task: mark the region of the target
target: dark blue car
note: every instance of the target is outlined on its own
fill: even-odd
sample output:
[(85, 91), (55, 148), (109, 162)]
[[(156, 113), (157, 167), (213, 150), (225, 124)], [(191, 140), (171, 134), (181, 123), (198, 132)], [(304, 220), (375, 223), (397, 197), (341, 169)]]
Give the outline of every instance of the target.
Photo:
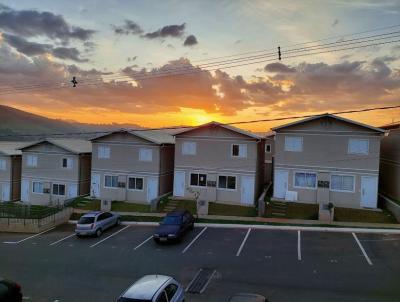
[(195, 219), (189, 211), (185, 210), (175, 210), (175, 211), (168, 213), (164, 218), (155, 232), (153, 236), (154, 241), (158, 243), (162, 242), (173, 241), (180, 241), (185, 233), (189, 230), (192, 230), (194, 227), (194, 223)]

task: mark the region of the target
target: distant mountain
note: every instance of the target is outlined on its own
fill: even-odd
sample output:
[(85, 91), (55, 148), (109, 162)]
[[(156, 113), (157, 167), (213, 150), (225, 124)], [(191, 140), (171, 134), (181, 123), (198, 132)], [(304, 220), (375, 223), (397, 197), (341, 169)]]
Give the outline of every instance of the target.
[(97, 134), (85, 134), (81, 135), (68, 133), (86, 132), (109, 131), (124, 128), (143, 128), (134, 124), (89, 124), (72, 122), (55, 119), (51, 119), (6, 106), (0, 104), (0, 140), (33, 140), (40, 139), (46, 136), (46, 134), (61, 133), (65, 133), (69, 137), (78, 137), (87, 138), (95, 136)]

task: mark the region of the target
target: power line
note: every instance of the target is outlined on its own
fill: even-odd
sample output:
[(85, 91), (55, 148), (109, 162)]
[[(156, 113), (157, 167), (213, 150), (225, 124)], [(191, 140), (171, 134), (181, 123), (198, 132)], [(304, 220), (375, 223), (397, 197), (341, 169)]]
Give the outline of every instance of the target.
[[(49, 138), (51, 137), (79, 135), (95, 135), (106, 134), (114, 131), (112, 130), (108, 131), (94, 131), (84, 132), (86, 131), (79, 132), (59, 133), (25, 134), (18, 134), (0, 135), (0, 139), (2, 137), (45, 137)], [(288, 120), (304, 118), (317, 117), (324, 114), (312, 114), (310, 115), (304, 115), (290, 116), (278, 118), (265, 119), (261, 119), (246, 121), (241, 121), (226, 123), (219, 123), (222, 125), (229, 125), (250, 124), (255, 123)], [(377, 107), (367, 108), (352, 110), (342, 111), (338, 111), (329, 113), (335, 115), (357, 113), (381, 110), (388, 110), (393, 109), (400, 108), (400, 105), (391, 106)], [(130, 129), (123, 129), (129, 131), (149, 131), (170, 130), (174, 130), (188, 128), (186, 129), (195, 128), (199, 126), (173, 126), (169, 127), (152, 128)]]

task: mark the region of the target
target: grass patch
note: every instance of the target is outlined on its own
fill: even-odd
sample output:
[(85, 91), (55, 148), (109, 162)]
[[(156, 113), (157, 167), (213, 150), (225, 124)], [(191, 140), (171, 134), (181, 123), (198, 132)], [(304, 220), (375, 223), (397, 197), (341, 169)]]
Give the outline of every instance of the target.
[[(318, 218), (319, 206), (316, 204), (297, 203), (293, 202), (287, 202), (285, 203), (286, 207), (286, 215), (281, 217), (284, 218), (292, 219), (311, 220), (317, 220)], [(270, 217), (279, 218), (277, 217), (272, 215), (273, 209), (272, 202), (269, 202), (266, 206), (266, 210), (265, 217), (267, 217), (272, 218)]]
[[(177, 202), (176, 210), (177, 209), (185, 209), (189, 211), (189, 212), (193, 214), (197, 214), (197, 206), (195, 201), (193, 200), (173, 200)], [(160, 211), (158, 212), (165, 212), (165, 208), (169, 203), (172, 200), (167, 197), (164, 200), (160, 200), (159, 206), (158, 210)]]
[(255, 207), (251, 207), (236, 205), (232, 205), (217, 203), (211, 202), (209, 203), (208, 214), (211, 215), (236, 216), (243, 217), (253, 217), (257, 216), (257, 211)]
[(100, 210), (101, 207), (100, 200), (94, 199), (90, 199), (86, 197), (79, 197), (75, 199), (70, 205), (74, 208), (85, 210), (97, 211)]
[(354, 222), (377, 223), (397, 223), (396, 219), (389, 211), (385, 210), (381, 212), (361, 209), (353, 209), (347, 208), (335, 207), (334, 214), (334, 220), (341, 222)]
[(146, 213), (151, 212), (151, 208), (150, 205), (146, 204), (142, 204), (134, 203), (119, 201), (113, 201), (111, 205), (111, 209), (112, 211), (123, 212), (137, 212)]

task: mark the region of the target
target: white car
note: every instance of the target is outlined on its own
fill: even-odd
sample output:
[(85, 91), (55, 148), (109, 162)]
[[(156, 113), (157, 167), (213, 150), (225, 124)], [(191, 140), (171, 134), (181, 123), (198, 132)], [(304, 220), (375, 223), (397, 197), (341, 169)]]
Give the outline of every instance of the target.
[(184, 292), (184, 288), (173, 278), (168, 276), (160, 275), (146, 275), (138, 280), (134, 283), (118, 298), (117, 302), (185, 302)]

